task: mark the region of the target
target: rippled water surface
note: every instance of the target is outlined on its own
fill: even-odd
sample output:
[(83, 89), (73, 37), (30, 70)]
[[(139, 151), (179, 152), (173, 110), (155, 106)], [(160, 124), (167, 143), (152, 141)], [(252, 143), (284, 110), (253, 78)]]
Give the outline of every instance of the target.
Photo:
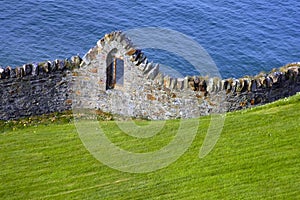
[[(183, 33), (195, 40), (206, 49), (217, 65), (223, 77), (237, 77), (249, 74), (255, 74), (263, 70), (268, 71), (275, 67), (279, 67), (290, 62), (300, 61), (300, 2), (296, 0), (279, 1), (271, 0), (267, 1), (261, 0), (224, 1), (210, 0), (188, 0), (184, 1), (174, 0), (169, 1), (161, 0), (145, 1), (137, 0), (133, 1), (117, 0), (81, 0), (75, 1), (55, 0), (0, 0), (0, 65), (4, 66), (8, 65), (15, 66), (30, 62), (35, 62), (60, 58), (66, 58), (78, 54), (82, 56), (106, 33), (116, 30), (127, 30), (140, 27), (162, 27), (172, 29)], [(169, 58), (162, 53), (150, 53), (149, 57), (155, 61), (171, 66), (185, 75), (190, 73), (184, 60)]]

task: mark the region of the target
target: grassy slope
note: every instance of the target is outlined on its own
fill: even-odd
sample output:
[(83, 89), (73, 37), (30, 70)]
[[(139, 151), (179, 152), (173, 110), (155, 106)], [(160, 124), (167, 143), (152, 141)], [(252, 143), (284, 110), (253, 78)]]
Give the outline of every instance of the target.
[[(182, 157), (168, 167), (157, 171), (145, 174), (133, 174), (116, 171), (102, 164), (92, 157), (84, 147), (80, 140), (73, 124), (47, 125), (41, 125), (0, 133), (0, 199), (147, 199), (271, 199), (300, 199), (300, 112), (300, 94), (292, 98), (254, 109), (227, 114), (225, 125), (221, 136), (212, 152), (202, 160), (197, 157), (208, 127), (209, 117), (201, 118), (199, 131), (191, 147)], [(174, 134), (177, 126), (177, 121), (169, 121), (163, 131), (153, 138), (140, 140), (132, 138), (119, 131), (114, 122), (102, 122), (110, 133), (108, 137), (123, 148), (133, 151), (144, 152), (158, 149), (169, 142)], [(137, 122), (141, 124), (148, 122)]]

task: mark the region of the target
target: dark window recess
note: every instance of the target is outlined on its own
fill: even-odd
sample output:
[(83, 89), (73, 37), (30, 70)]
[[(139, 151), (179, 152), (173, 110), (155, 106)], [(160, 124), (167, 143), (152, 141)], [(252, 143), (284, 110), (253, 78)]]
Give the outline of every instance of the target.
[(107, 65), (107, 76), (106, 85), (106, 89), (114, 89), (115, 87), (115, 85), (122, 86), (124, 85), (124, 60), (123, 60), (119, 58), (113, 57), (110, 55), (108, 56)]
[(115, 59), (116, 71), (116, 84), (122, 86), (124, 85), (124, 61), (122, 59), (116, 58)]
[(114, 72), (113, 61), (111, 60), (107, 67), (106, 73), (107, 73), (106, 85), (106, 89), (113, 89), (114, 87)]

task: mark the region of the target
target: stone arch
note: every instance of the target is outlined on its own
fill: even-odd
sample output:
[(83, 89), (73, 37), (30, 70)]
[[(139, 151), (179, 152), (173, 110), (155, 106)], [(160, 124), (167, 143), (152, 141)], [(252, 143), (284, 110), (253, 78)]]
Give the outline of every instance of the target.
[(110, 89), (114, 89), (116, 86), (119, 87), (123, 87), (124, 85), (125, 64), (124, 60), (124, 56), (117, 48), (113, 48), (107, 53), (106, 60), (106, 85), (106, 90)]
[(93, 77), (92, 79), (97, 81), (97, 86), (101, 91), (105, 91), (113, 89), (122, 90), (128, 85), (127, 83), (132, 79), (130, 70), (136, 65), (130, 61), (130, 55), (127, 54), (128, 51), (134, 48), (132, 44), (126, 36), (120, 32), (112, 32), (114, 33), (106, 34), (104, 38), (103, 38), (98, 41), (96, 46), (89, 50), (89, 52), (84, 56), (82, 62), (81, 67), (85, 72), (94, 71), (94, 74), (88, 74), (89, 77)]

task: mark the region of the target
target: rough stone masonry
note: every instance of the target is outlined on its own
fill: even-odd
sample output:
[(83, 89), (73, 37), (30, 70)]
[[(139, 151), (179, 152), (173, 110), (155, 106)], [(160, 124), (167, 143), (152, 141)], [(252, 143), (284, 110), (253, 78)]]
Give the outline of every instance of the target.
[(243, 109), (271, 102), (281, 98), (293, 95), (300, 91), (300, 63), (292, 63), (268, 73), (262, 73), (253, 77), (248, 76), (238, 79), (227, 79), (223, 80), (213, 77), (190, 76), (183, 78), (176, 78), (167, 76), (160, 72), (158, 64), (149, 61), (142, 51), (136, 48), (126, 36), (120, 32), (112, 32), (101, 39), (82, 59), (75, 55), (69, 60), (61, 60), (49, 61), (36, 64), (26, 64), (21, 67), (14, 68), (8, 67), (4, 69), (0, 68), (0, 93), (1, 97), (0, 112), (0, 119), (4, 120), (15, 119), (24, 117), (80, 108), (94, 110), (99, 110), (123, 116), (152, 119), (156, 120), (178, 118), (188, 118)]

